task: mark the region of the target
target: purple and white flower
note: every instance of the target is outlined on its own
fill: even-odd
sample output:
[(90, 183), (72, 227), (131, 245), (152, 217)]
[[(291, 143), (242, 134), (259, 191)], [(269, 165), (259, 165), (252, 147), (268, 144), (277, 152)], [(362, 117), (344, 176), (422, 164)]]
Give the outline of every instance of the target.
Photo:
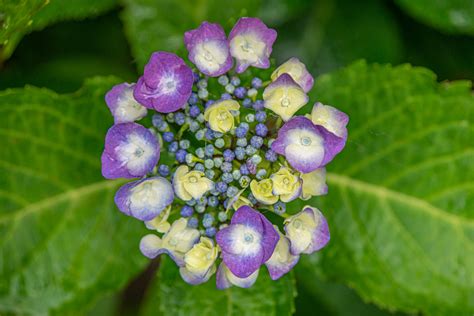
[(250, 66), (264, 69), (269, 68), (270, 64), (269, 58), (272, 51), (272, 46), (277, 36), (277, 32), (274, 30), (267, 27), (260, 19), (256, 18), (243, 17), (238, 20), (229, 34), (230, 53), (237, 61), (236, 69), (237, 73), (242, 73)]
[(102, 173), (104, 177), (108, 179), (123, 178), (134, 178), (143, 176), (152, 170), (159, 160), (160, 154), (160, 147), (157, 139), (147, 128), (135, 123), (120, 123), (112, 126), (107, 132), (105, 142), (105, 148), (101, 158), (102, 164)]
[(134, 98), (141, 104), (148, 108), (154, 109), (159, 112), (166, 113), (173, 112), (184, 107), (192, 92), (192, 88), (194, 77), (191, 68), (187, 66), (183, 60), (174, 54), (166, 52), (154, 52), (145, 68), (143, 76), (139, 78), (134, 90)]
[(132, 216), (143, 221), (150, 221), (162, 213), (174, 200), (174, 193), (171, 184), (167, 179), (157, 176), (156, 176), (125, 184), (117, 192), (115, 198), (115, 202), (120, 211), (121, 211), (127, 215)]
[(290, 241), (290, 250), (293, 255), (298, 255), (302, 253), (306, 254), (310, 254), (323, 248), (330, 241), (330, 235), (328, 225), (326, 219), (318, 209), (309, 206), (305, 206), (302, 211), (290, 217), (285, 220), (285, 231), (287, 236)]
[(293, 255), (290, 251), (290, 242), (288, 238), (278, 231), (278, 228), (275, 225), (275, 228), (278, 232), (280, 236), (280, 238), (274, 251), (271, 257), (265, 264), (269, 272), (271, 278), (274, 280), (278, 279), (288, 272), (296, 265), (299, 260), (299, 255)]
[(140, 242), (140, 250), (145, 256), (152, 259), (163, 253), (167, 254), (174, 260), (177, 265), (181, 267), (185, 266), (185, 262), (184, 257), (187, 252), (192, 249), (193, 245), (199, 240), (200, 234), (198, 230), (188, 226), (188, 220), (184, 218), (180, 218), (173, 223), (167, 233), (161, 238), (153, 234), (149, 234), (143, 237)]
[(105, 100), (114, 118), (115, 124), (122, 123), (133, 122), (145, 117), (147, 113), (147, 109), (141, 105), (134, 99), (133, 94), (135, 84), (122, 83), (114, 86), (106, 95)]
[(188, 57), (196, 66), (201, 72), (209, 76), (214, 77), (222, 75), (231, 69), (233, 65), (233, 60), (229, 51), (229, 46), (225, 32), (219, 24), (210, 23), (205, 21), (196, 29), (189, 31), (184, 34), (184, 42), (189, 53)]
[(271, 77), (272, 81), (274, 81), (283, 74), (289, 74), (292, 78), (304, 91), (306, 93), (312, 89), (314, 82), (313, 78), (306, 68), (306, 67), (297, 57), (293, 57), (281, 65), (272, 73)]
[(314, 104), (311, 115), (311, 119), (314, 124), (322, 126), (332, 133), (339, 137), (343, 138), (345, 141), (347, 138), (347, 130), (346, 126), (348, 123), (349, 119), (348, 115), (343, 112), (338, 110), (334, 107), (318, 102)]
[(222, 262), (219, 267), (216, 274), (216, 287), (221, 290), (229, 288), (232, 286), (235, 286), (243, 288), (248, 288), (252, 286), (256, 281), (258, 277), (259, 271), (258, 269), (247, 277), (243, 278), (238, 277), (230, 271), (228, 267)]
[(234, 275), (240, 278), (246, 278), (259, 269), (260, 266), (270, 258), (274, 250), (279, 239), (278, 233), (270, 222), (260, 213), (248, 206), (241, 206), (234, 214), (231, 220), (230, 225), (222, 229), (217, 233), (216, 238), (217, 242), (221, 248), (223, 261)]
[(332, 160), (343, 148), (346, 140), (331, 133), (321, 126), (315, 125), (307, 118), (299, 116), (293, 118), (282, 126), (278, 132), (278, 136), (271, 146), (272, 150), (279, 154), (284, 155), (291, 166), (302, 173), (308, 173), (324, 166)]

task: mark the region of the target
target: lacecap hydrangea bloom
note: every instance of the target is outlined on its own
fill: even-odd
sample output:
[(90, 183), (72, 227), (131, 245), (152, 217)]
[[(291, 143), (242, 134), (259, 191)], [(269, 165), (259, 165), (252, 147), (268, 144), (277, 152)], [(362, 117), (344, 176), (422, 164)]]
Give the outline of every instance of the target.
[[(289, 272), (297, 263), (302, 254), (310, 254), (323, 248), (330, 239), (328, 224), (321, 211), (311, 205), (299, 210), (286, 210), (286, 204), (297, 199), (305, 200), (327, 193), (325, 166), (343, 149), (347, 138), (348, 116), (331, 106), (317, 102), (311, 107), (308, 94), (315, 81), (301, 61), (295, 56), (271, 71), (270, 57), (277, 33), (258, 19), (245, 17), (238, 20), (228, 36), (219, 24), (206, 22), (184, 34), (184, 44), (188, 51), (188, 62), (170, 52), (156, 52), (152, 54), (142, 76), (134, 83), (122, 83), (112, 88), (105, 98), (115, 122), (106, 135), (102, 164), (102, 175), (108, 179), (125, 178), (134, 180), (122, 186), (115, 195), (115, 203), (121, 212), (142, 221), (151, 232), (142, 238), (139, 249), (146, 256), (153, 259), (164, 252), (174, 260), (183, 279), (192, 285), (207, 282), (215, 273), (216, 287), (223, 290), (231, 286), (251, 287), (257, 279), (262, 266), (266, 267), (271, 278), (275, 280)], [(152, 122), (146, 128), (135, 121)]]

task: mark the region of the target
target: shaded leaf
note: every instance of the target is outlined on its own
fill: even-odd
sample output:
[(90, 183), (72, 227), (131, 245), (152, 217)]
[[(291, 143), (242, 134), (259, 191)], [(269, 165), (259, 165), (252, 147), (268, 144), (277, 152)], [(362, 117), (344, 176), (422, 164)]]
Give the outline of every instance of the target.
[(314, 98), (341, 109), (350, 115), (349, 139), (346, 149), (328, 168), (329, 196), (314, 201), (328, 218), (332, 235), (331, 243), (321, 254), (321, 266), (327, 276), (343, 281), (355, 289), (364, 299), (378, 304), (383, 307), (411, 312), (421, 311), (430, 315), (471, 315), (474, 311), (474, 187), (472, 175), (474, 171), (473, 127), (474, 113), (474, 99), (468, 82), (436, 83), (435, 75), (428, 70), (405, 65), (397, 67), (375, 65), (371, 66), (359, 62), (341, 71), (320, 77), (315, 84)]
[(0, 236), (0, 313), (29, 314), (46, 314), (79, 311), (94, 303), (96, 299), (120, 288), (139, 272), (146, 262), (138, 250), (138, 244), (144, 229), (142, 223), (130, 219), (117, 211), (113, 201), (114, 193), (120, 182), (102, 179), (100, 168), (100, 157), (105, 133), (112, 120), (103, 99), (105, 92), (118, 80), (113, 78), (97, 78), (87, 81), (82, 89), (72, 95), (59, 95), (48, 90), (29, 87), (22, 89), (7, 90), (0, 93), (0, 135), (2, 139), (2, 150), (0, 154)]
[(113, 8), (116, 4), (117, 0), (25, 0), (13, 1), (3, 0), (0, 4), (0, 61), (9, 58), (18, 43), (24, 35), (32, 31), (41, 29), (48, 25), (62, 20), (73, 19), (82, 19), (91, 16), (95, 16)]
[(474, 2), (470, 0), (439, 0), (435, 1), (429, 0), (396, 0), (395, 2), (409, 14), (423, 22), (431, 26), (446, 32), (453, 33), (469, 34), (474, 35)]
[(294, 301), (296, 294), (293, 274), (286, 275), (277, 281), (271, 280), (265, 267), (261, 268), (257, 282), (250, 289), (243, 289), (234, 287), (226, 290), (217, 290), (215, 283), (215, 277), (211, 278), (207, 283), (196, 286), (189, 285), (182, 280), (177, 266), (166, 257), (163, 261), (160, 271), (147, 296), (142, 315), (155, 315), (159, 314), (168, 315), (220, 315), (291, 315), (295, 310)]

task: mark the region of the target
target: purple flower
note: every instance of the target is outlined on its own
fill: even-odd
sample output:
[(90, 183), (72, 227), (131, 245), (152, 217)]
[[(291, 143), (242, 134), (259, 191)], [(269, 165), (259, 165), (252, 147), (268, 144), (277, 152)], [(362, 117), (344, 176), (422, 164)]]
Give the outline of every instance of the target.
[(167, 113), (176, 111), (184, 106), (192, 93), (193, 75), (191, 68), (186, 65), (183, 60), (174, 54), (166, 52), (154, 52), (145, 68), (143, 76), (139, 78), (134, 90), (134, 96), (137, 101), (148, 108), (154, 108), (157, 112)]
[(184, 42), (189, 53), (188, 57), (197, 67), (201, 72), (209, 76), (214, 77), (220, 76), (232, 68), (233, 64), (232, 58), (229, 52), (229, 45), (223, 28), (218, 24), (210, 23), (206, 21), (201, 24), (199, 28), (186, 32), (184, 36)]
[(298, 255), (302, 253), (306, 254), (310, 254), (323, 248), (329, 242), (330, 238), (329, 228), (326, 219), (318, 209), (309, 206), (305, 206), (302, 211), (290, 217), (285, 220), (285, 228), (286, 235), (290, 241), (290, 252), (294, 255)]
[(236, 69), (237, 73), (242, 73), (250, 66), (266, 69), (270, 66), (269, 58), (272, 51), (272, 46), (277, 36), (277, 32), (274, 30), (267, 27), (260, 19), (256, 18), (243, 17), (238, 20), (231, 31), (229, 35), (230, 50), (231, 54), (237, 61)]
[(156, 138), (147, 128), (135, 123), (123, 123), (114, 125), (108, 130), (105, 141), (105, 148), (101, 158), (102, 164), (102, 173), (104, 177), (108, 179), (122, 178), (134, 178), (144, 176), (154, 168), (158, 161), (160, 156), (160, 147)]
[(170, 182), (163, 177), (155, 176), (156, 177), (147, 178), (129, 183), (122, 186), (117, 192), (115, 196), (115, 202), (120, 211), (128, 215), (143, 221), (147, 221), (151, 220), (157, 216), (169, 205), (174, 201), (174, 193)]
[(307, 70), (305, 65), (300, 62), (298, 58), (293, 57), (281, 65), (272, 73), (271, 78), (274, 82), (280, 75), (285, 74), (289, 74), (296, 83), (301, 86), (306, 94), (312, 87), (314, 83), (314, 80), (310, 73)]
[(114, 86), (105, 96), (105, 100), (114, 118), (115, 124), (122, 123), (132, 122), (140, 119), (147, 115), (147, 109), (141, 105), (135, 100), (133, 96), (133, 92), (135, 84), (122, 83)]
[(221, 248), (223, 261), (233, 274), (239, 278), (246, 278), (259, 269), (259, 267), (267, 261), (271, 256), (279, 239), (279, 235), (270, 222), (260, 213), (248, 206), (241, 206), (233, 215), (230, 225), (222, 229), (217, 233), (216, 238), (217, 242)]
[(278, 138), (271, 144), (271, 149), (280, 155), (284, 155), (291, 166), (302, 173), (308, 173), (324, 166), (332, 160), (343, 148), (345, 144), (345, 139), (337, 136), (331, 133), (323, 127), (318, 125), (314, 125), (309, 119), (301, 116), (297, 116), (285, 123), (278, 132)]

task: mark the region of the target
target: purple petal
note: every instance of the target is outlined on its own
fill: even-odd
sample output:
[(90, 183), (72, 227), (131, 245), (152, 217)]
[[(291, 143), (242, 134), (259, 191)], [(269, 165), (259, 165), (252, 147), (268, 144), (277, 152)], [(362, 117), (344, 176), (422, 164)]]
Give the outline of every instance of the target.
[(348, 115), (341, 111), (331, 106), (327, 105), (318, 102), (314, 104), (312, 111), (311, 118), (314, 124), (323, 126), (325, 128), (330, 132), (341, 138), (347, 139), (347, 129), (346, 127), (349, 121)]
[(194, 77), (191, 68), (187, 66), (183, 60), (174, 54), (166, 52), (154, 52), (145, 68), (143, 76), (139, 78), (134, 90), (134, 98), (145, 107), (152, 108), (159, 112), (166, 113), (173, 112), (183, 107), (191, 95), (193, 82)]
[(160, 150), (158, 142), (155, 136), (147, 128), (135, 123), (121, 123), (113, 126), (108, 130), (105, 141), (105, 148), (101, 158), (102, 164), (102, 173), (104, 177), (108, 179), (123, 178), (134, 178), (143, 176), (152, 171), (159, 159), (160, 155)]
[(296, 57), (292, 57), (287, 61), (275, 70), (272, 76), (272, 80), (277, 79), (274, 77), (278, 77), (287, 72), (293, 79), (304, 91), (306, 93), (312, 89), (314, 83), (314, 79), (308, 71), (305, 65)]
[(143, 221), (147, 221), (151, 220), (157, 216), (169, 206), (174, 201), (174, 193), (171, 185), (167, 179), (156, 176), (125, 184), (117, 192), (115, 196), (115, 202), (120, 211), (127, 215), (132, 216)]
[[(212, 275), (213, 274), (212, 267), (203, 275), (198, 275), (190, 272), (184, 267), (179, 268), (180, 274), (184, 281), (188, 283), (188, 284), (195, 285), (201, 284), (207, 282)], [(215, 267), (214, 270), (215, 272)]]
[(240, 224), (250, 227), (254, 229), (260, 234), (264, 233), (263, 229), (263, 225), (261, 219), (261, 214), (249, 206), (243, 205), (235, 212), (231, 220), (231, 225)]
[(114, 86), (105, 96), (105, 100), (114, 118), (115, 124), (122, 123), (132, 122), (140, 119), (146, 116), (147, 112), (146, 108), (141, 105), (135, 100), (133, 96), (133, 92), (135, 84), (122, 83)]
[(205, 21), (198, 28), (185, 33), (184, 40), (186, 47), (189, 53), (188, 57), (197, 67), (204, 74), (214, 77), (222, 75), (231, 69), (233, 65), (233, 60), (229, 51), (229, 45), (224, 30), (219, 24), (215, 24)]
[(231, 55), (237, 60), (237, 65), (236, 70), (238, 74), (244, 71), (250, 66), (266, 69), (270, 66), (269, 58), (272, 51), (272, 46), (277, 36), (277, 32), (274, 30), (267, 27), (260, 19), (256, 18), (243, 17), (238, 20), (229, 34), (229, 39)]
[(330, 234), (328, 225), (327, 221), (323, 215), (320, 211), (314, 208), (307, 208), (314, 212), (315, 217), (318, 221), (318, 227), (313, 231), (312, 238), (312, 245), (310, 248), (303, 252), (304, 253), (310, 254), (321, 249), (326, 246), (330, 239)]
[[(296, 265), (299, 260), (299, 255), (292, 255), (289, 250), (290, 250), (290, 242), (286, 236), (281, 235), (279, 243), (275, 249), (275, 251), (271, 258), (265, 263), (269, 272), (270, 276), (272, 280), (276, 280), (283, 276), (283, 275), (287, 273)], [(279, 253), (276, 252), (279, 251)]]
[(272, 150), (286, 157), (291, 166), (302, 173), (307, 173), (323, 167), (333, 159), (343, 148), (345, 144), (345, 139), (338, 137), (331, 133), (321, 126), (315, 125), (308, 119), (301, 116), (293, 118), (283, 125), (278, 132), (278, 137), (272, 144)]

